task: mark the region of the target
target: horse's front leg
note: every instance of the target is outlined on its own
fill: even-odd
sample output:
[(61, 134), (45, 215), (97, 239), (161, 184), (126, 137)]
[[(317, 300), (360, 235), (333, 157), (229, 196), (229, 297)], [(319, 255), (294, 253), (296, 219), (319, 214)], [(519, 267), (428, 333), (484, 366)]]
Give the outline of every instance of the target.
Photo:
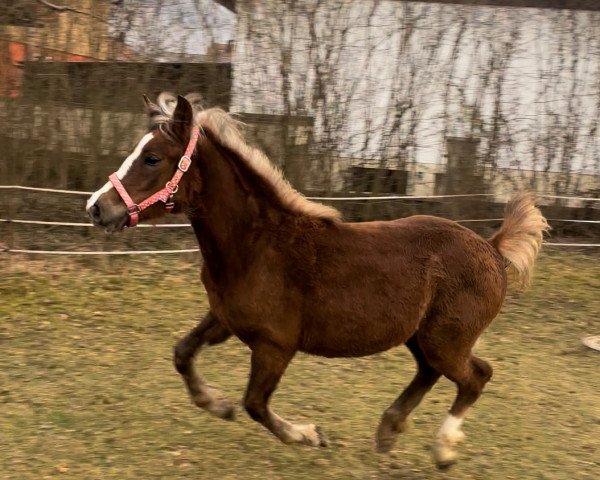
[(327, 442), (320, 430), (313, 424), (296, 425), (288, 422), (270, 410), (268, 403), (284, 372), (295, 353), (266, 342), (253, 345), (252, 350), (250, 377), (244, 401), (245, 408), (252, 419), (260, 423), (270, 431), (283, 442), (287, 444), (297, 443), (312, 446), (326, 446)]
[(198, 325), (177, 343), (174, 350), (174, 363), (177, 370), (182, 376), (192, 400), (197, 406), (220, 418), (233, 420), (235, 416), (235, 411), (233, 403), (227, 399), (216, 389), (208, 385), (195, 370), (193, 363), (195, 355), (205, 345), (213, 345), (221, 343), (228, 339), (231, 335), (228, 329), (222, 325), (212, 313), (208, 312)]

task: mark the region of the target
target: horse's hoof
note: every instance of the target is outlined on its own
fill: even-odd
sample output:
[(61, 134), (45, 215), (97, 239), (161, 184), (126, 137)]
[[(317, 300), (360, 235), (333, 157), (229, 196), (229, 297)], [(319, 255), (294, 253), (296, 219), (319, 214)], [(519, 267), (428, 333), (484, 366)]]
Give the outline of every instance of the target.
[(391, 437), (383, 438), (378, 437), (376, 440), (375, 451), (378, 453), (389, 453), (392, 449), (395, 443), (395, 437)]
[(446, 471), (450, 469), (451, 467), (457, 463), (456, 460), (448, 460), (444, 461), (440, 461), (436, 462), (436, 467), (441, 471)]
[(402, 422), (401, 424), (395, 425), (385, 421), (382, 421), (379, 426), (375, 438), (375, 451), (378, 453), (389, 453), (393, 448), (399, 433), (401, 433), (405, 431), (407, 427), (407, 422)]
[(437, 468), (442, 471), (448, 470), (452, 466), (457, 462), (458, 455), (455, 450), (451, 448), (448, 444), (438, 440), (433, 447), (433, 457), (435, 461)]
[(328, 447), (329, 445), (329, 441), (328, 439), (320, 427), (316, 426), (315, 429), (319, 442), (318, 446), (323, 447)]
[(319, 427), (313, 424), (304, 424), (302, 425), (291, 425), (293, 434), (294, 435), (285, 440), (284, 443), (298, 443), (313, 447), (325, 447), (329, 445), (328, 439)]
[(218, 402), (218, 404), (213, 406), (209, 410), (211, 414), (221, 419), (229, 421), (234, 421), (235, 419), (236, 413), (234, 404), (228, 400), (222, 400)]
[(221, 419), (229, 421), (234, 421), (236, 416), (236, 413), (235, 408), (233, 404), (229, 404), (222, 412), (219, 416)]
[(191, 396), (191, 400), (197, 407), (207, 411), (214, 416), (225, 420), (232, 421), (235, 419), (235, 407), (233, 402), (225, 397), (223, 395), (219, 390), (209, 385), (204, 385), (202, 389), (195, 394)]

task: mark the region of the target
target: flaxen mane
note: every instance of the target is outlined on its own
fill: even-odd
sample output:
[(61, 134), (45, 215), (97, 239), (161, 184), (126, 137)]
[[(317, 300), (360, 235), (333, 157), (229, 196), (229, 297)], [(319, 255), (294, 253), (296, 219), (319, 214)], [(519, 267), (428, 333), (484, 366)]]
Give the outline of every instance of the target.
[[(292, 187), (277, 167), (273, 165), (261, 151), (247, 144), (241, 133), (239, 128), (242, 124), (222, 109), (218, 108), (203, 109), (198, 94), (190, 94), (185, 97), (193, 106), (196, 125), (209, 130), (218, 140), (222, 145), (236, 153), (239, 157), (243, 161), (268, 182), (272, 185), (282, 204), (294, 212), (337, 222), (341, 217), (340, 212), (334, 208), (311, 201)], [(158, 96), (158, 105), (152, 115), (152, 126), (157, 126), (165, 134), (171, 138), (168, 123), (173, 113), (177, 101), (174, 95), (163, 92)]]

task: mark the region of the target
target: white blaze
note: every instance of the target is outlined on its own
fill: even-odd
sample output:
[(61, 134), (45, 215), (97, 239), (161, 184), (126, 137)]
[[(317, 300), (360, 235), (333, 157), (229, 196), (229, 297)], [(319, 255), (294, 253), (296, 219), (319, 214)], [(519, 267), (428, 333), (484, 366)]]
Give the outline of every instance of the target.
[[(153, 137), (153, 133), (148, 133), (142, 138), (133, 151), (125, 160), (117, 171), (116, 174), (119, 179), (122, 180), (130, 169), (133, 163), (139, 156), (143, 148)], [(113, 187), (111, 182), (109, 181), (101, 188), (92, 194), (92, 195), (88, 200), (86, 206), (86, 210), (89, 210), (103, 193), (107, 192)]]

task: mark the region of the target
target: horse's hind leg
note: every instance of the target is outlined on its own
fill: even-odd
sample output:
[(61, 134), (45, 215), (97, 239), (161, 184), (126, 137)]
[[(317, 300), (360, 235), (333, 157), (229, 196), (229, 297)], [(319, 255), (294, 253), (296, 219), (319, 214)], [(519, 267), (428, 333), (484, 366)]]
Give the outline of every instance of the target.
[(415, 376), (411, 382), (389, 408), (383, 414), (376, 436), (376, 449), (380, 452), (387, 452), (391, 450), (396, 440), (398, 434), (404, 432), (407, 427), (407, 420), (409, 415), (419, 404), (425, 395), (435, 384), (441, 375), (438, 371), (429, 364), (424, 354), (418, 344), (416, 336), (414, 336), (405, 343), (413, 355), (417, 363), (417, 371)]
[(448, 416), (436, 434), (433, 449), (434, 460), (439, 468), (446, 468), (455, 463), (457, 455), (453, 447), (465, 437), (460, 428), (468, 410), (480, 396), (486, 384), (492, 376), (492, 367), (486, 362), (472, 355), (472, 349), (477, 339), (496, 315), (501, 303), (501, 297), (497, 303), (483, 301), (484, 297), (473, 297), (471, 293), (453, 292), (452, 298), (441, 298), (440, 305), (444, 306), (444, 311), (434, 310), (421, 324), (417, 333), (418, 343), (429, 364), (457, 386), (457, 394)]
[(443, 374), (457, 384), (457, 395), (446, 419), (437, 433), (433, 450), (434, 457), (439, 468), (446, 468), (456, 462), (456, 453), (452, 447), (464, 438), (464, 434), (460, 429), (467, 411), (475, 402), (481, 394), (485, 385), (492, 376), (492, 367), (485, 361), (472, 355), (460, 359), (460, 357), (444, 367)]
[(194, 358), (198, 351), (205, 345), (214, 345), (224, 342), (232, 335), (210, 312), (191, 331), (176, 344), (174, 351), (174, 363), (177, 370), (183, 377), (191, 398), (197, 406), (220, 418), (233, 420), (235, 415), (234, 407), (232, 402), (224, 398), (218, 390), (206, 384), (196, 371), (193, 364)]

